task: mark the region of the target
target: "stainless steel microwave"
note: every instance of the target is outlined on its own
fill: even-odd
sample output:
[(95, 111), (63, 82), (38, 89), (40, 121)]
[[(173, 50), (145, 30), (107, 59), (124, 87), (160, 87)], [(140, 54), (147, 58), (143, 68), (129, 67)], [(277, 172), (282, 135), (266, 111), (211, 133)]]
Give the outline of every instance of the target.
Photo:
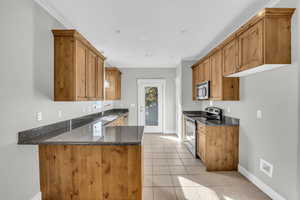
[(199, 100), (209, 99), (210, 93), (210, 81), (207, 81), (200, 83), (196, 85), (196, 99)]

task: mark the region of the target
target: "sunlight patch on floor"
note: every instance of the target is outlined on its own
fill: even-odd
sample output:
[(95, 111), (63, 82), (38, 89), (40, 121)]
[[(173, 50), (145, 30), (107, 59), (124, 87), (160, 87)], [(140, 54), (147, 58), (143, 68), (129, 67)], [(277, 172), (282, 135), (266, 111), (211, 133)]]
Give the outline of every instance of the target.
[(236, 200), (227, 196), (223, 195), (224, 200)]
[(161, 139), (165, 139), (178, 142), (179, 144), (180, 140), (177, 136), (160, 136)]

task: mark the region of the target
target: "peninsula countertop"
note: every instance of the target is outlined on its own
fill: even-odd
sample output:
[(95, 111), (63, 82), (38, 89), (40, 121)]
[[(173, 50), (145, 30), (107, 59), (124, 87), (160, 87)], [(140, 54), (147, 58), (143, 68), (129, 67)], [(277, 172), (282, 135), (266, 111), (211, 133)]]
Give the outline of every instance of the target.
[(19, 133), (19, 140), (18, 144), (31, 145), (51, 144), (56, 145), (141, 145), (144, 132), (144, 126), (105, 126), (119, 117), (128, 116), (128, 110), (113, 110), (107, 113), (99, 115), (92, 115), (74, 119), (61, 122), (54, 124), (25, 131)]

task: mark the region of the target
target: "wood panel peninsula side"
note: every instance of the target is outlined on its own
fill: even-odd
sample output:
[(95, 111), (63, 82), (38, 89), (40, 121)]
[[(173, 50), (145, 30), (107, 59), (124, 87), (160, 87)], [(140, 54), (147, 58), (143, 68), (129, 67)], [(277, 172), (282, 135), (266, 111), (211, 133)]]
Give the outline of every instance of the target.
[[(42, 200), (116, 200), (120, 199), (125, 200), (142, 200), (143, 176), (143, 160), (142, 156), (143, 146), (142, 142), (144, 131), (144, 126), (111, 126), (112, 123), (123, 118), (127, 113), (121, 113), (118, 118), (113, 121), (107, 121), (107, 117), (102, 117), (98, 118), (93, 116), (80, 119), (76, 119), (71, 122), (66, 121), (55, 124), (26, 131), (20, 132), (18, 144), (29, 145), (38, 145), (39, 153), (40, 184), (40, 188), (42, 195)], [(84, 121), (93, 117), (92, 120), (84, 124)], [(83, 124), (78, 127), (76, 123)]]

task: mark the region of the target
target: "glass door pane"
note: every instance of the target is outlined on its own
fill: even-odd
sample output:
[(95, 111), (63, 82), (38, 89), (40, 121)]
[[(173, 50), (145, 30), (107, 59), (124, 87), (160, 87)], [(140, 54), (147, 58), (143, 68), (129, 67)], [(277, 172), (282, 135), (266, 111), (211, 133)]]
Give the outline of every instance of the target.
[(158, 108), (158, 88), (156, 87), (145, 87), (145, 125), (148, 126), (158, 126), (158, 113), (159, 115)]

